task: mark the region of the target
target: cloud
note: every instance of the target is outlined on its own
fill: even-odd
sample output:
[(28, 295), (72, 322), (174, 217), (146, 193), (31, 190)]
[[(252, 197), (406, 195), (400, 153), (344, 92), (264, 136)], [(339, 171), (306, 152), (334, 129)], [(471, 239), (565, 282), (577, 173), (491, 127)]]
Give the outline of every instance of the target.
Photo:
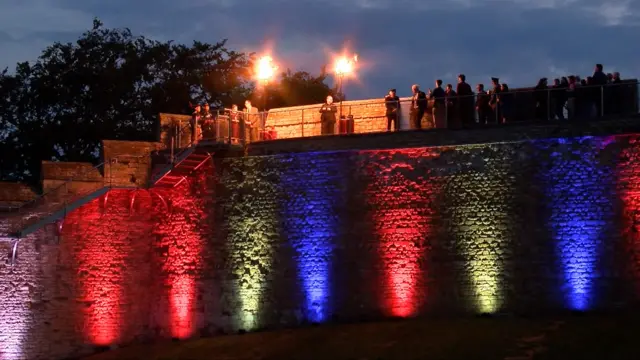
[(92, 18), (91, 15), (73, 8), (67, 8), (58, 6), (54, 0), (8, 0), (1, 3), (0, 8), (0, 32), (7, 34), (16, 40), (20, 40), (33, 34), (52, 32), (78, 32), (83, 30), (89, 25)]
[[(330, 54), (346, 47), (358, 52), (366, 67), (361, 70), (357, 81), (350, 81), (346, 88), (351, 98), (379, 96), (395, 86), (401, 94), (406, 94), (411, 84), (417, 82), (428, 88), (437, 77), (446, 83), (455, 81), (455, 74), (465, 73), (471, 82), (488, 82), (489, 77), (497, 76), (515, 86), (535, 84), (539, 77), (556, 77), (569, 72), (584, 75), (592, 71), (594, 62), (604, 63), (607, 71), (615, 69), (625, 74), (640, 76), (640, 49), (631, 45), (637, 42), (640, 1), (633, 0), (449, 0), (184, 0), (180, 2), (169, 0), (110, 0), (28, 0), (0, 6), (0, 67), (20, 60), (34, 59), (42, 48), (44, 39), (59, 39), (72, 33), (76, 36), (91, 25), (91, 17), (98, 16), (107, 26), (128, 27), (135, 32), (159, 39), (186, 42), (197, 40), (213, 42), (228, 38), (230, 47), (238, 50), (259, 52), (270, 48), (282, 68), (302, 69), (314, 72), (330, 61)], [(43, 21), (16, 21), (15, 16), (32, 16)], [(7, 54), (5, 44), (10, 44), (16, 53)], [(31, 10), (19, 10), (18, 5), (23, 3)], [(6, 15), (6, 7), (14, 15)], [(2, 22), (10, 17), (8, 26)]]
[(627, 1), (613, 1), (600, 3), (596, 5), (586, 7), (587, 12), (603, 21), (605, 25), (610, 26), (629, 25), (638, 25), (638, 21), (640, 17), (640, 6), (637, 1), (625, 0)]

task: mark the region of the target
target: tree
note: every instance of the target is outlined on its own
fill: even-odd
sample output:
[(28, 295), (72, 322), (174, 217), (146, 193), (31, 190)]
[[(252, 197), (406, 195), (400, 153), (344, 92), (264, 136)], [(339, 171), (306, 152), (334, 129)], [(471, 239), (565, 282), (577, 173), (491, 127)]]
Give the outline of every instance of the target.
[(228, 106), (249, 95), (253, 89), (249, 73), (252, 63), (251, 54), (240, 53), (226, 49), (226, 40), (213, 44), (194, 42), (191, 46), (151, 40), (141, 36), (134, 36), (129, 29), (107, 29), (96, 19), (91, 30), (87, 31), (74, 43), (55, 43), (45, 49), (33, 65), (26, 62), (17, 65), (14, 74), (10, 75), (5, 70), (0, 76), (0, 139), (2, 143), (0, 161), (0, 177), (4, 179), (34, 181), (39, 179), (40, 160), (82, 161), (97, 161), (99, 144), (102, 139), (153, 140), (158, 112), (189, 113), (189, 103), (209, 102), (213, 106)]
[[(309, 72), (303, 71), (293, 72), (289, 69), (281, 74), (280, 80), (274, 84), (267, 85), (267, 107), (270, 108), (307, 105), (314, 104), (323, 103), (328, 95), (332, 95), (336, 96), (337, 91), (328, 86), (325, 82), (329, 76), (326, 71), (326, 67), (322, 67), (318, 76), (311, 75)], [(264, 89), (259, 86), (253, 95), (253, 99), (258, 102), (258, 107), (264, 107)]]

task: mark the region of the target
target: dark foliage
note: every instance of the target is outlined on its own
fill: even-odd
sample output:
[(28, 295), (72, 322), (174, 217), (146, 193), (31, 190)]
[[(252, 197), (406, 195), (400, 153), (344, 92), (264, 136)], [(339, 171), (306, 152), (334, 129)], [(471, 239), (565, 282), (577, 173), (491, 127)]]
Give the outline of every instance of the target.
[[(18, 63), (13, 73), (3, 71), (0, 75), (0, 179), (37, 183), (41, 160), (80, 161), (98, 161), (98, 143), (104, 139), (139, 140), (154, 140), (158, 112), (190, 113), (190, 104), (209, 102), (213, 108), (241, 104), (247, 98), (260, 98), (261, 92), (255, 94), (252, 76), (253, 54), (240, 53), (227, 49), (225, 40), (212, 44), (196, 42), (190, 45), (156, 41), (140, 36), (134, 36), (129, 29), (107, 29), (96, 19), (91, 30), (87, 31), (74, 43), (55, 43), (45, 49), (36, 62)], [(270, 86), (269, 107), (322, 102), (330, 89), (323, 83), (327, 76), (324, 70), (318, 78), (304, 72), (293, 73), (289, 71), (283, 75), (282, 82)]]

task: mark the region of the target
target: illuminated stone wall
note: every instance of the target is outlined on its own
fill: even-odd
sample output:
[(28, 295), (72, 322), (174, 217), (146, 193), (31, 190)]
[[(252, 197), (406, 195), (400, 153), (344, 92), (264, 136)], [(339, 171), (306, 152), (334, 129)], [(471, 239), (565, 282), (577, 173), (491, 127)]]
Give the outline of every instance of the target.
[[(276, 130), (278, 139), (293, 138), (304, 136), (317, 136), (321, 135), (321, 128), (320, 115), (319, 110), (322, 104), (271, 109), (268, 114), (266, 125)], [(343, 102), (342, 109), (343, 116), (353, 115), (354, 119), (354, 133), (382, 132), (387, 130), (386, 109), (383, 97), (379, 99), (359, 100)], [(401, 98), (404, 103), (408, 102), (411, 98)], [(428, 128), (427, 124), (425, 120), (425, 128)]]
[[(320, 152), (215, 159), (175, 189), (114, 190), (69, 214), (63, 222), (53, 224), (20, 242), (17, 265), (0, 262), (0, 359), (57, 359), (94, 352), (96, 346), (121, 345), (149, 340), (214, 335), (223, 332), (297, 325), (307, 323), (414, 316), (421, 314), (520, 312), (609, 309), (638, 305), (640, 290), (640, 135), (621, 135), (403, 149)], [(1, 242), (0, 255), (9, 258), (11, 242)]]

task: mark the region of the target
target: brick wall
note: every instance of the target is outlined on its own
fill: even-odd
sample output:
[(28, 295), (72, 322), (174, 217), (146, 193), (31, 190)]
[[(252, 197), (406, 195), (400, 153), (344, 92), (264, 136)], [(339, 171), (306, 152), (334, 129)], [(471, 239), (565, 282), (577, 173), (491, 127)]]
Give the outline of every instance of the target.
[[(62, 223), (47, 227), (19, 243), (18, 263), (12, 267), (0, 261), (0, 296), (0, 358), (33, 359), (72, 357), (92, 351), (92, 346), (129, 343), (169, 337), (184, 338), (242, 329), (273, 328), (298, 324), (438, 313), (529, 312), (633, 308), (640, 297), (640, 249), (638, 242), (640, 203), (638, 199), (640, 135), (607, 135), (586, 137), (548, 138), (492, 143), (405, 148), (292, 153), (267, 156), (215, 158), (197, 174), (175, 189), (115, 190), (69, 214)], [(10, 253), (12, 242), (1, 242), (0, 257)]]
[(91, 186), (103, 182), (103, 176), (100, 168), (96, 168), (94, 164), (81, 162), (64, 162), (42, 161), (41, 168), (43, 192), (45, 193), (55, 189), (66, 183), (72, 178), (75, 183), (69, 183), (69, 190)]
[[(279, 139), (321, 135), (321, 130), (320, 115), (319, 111), (321, 104), (314, 105), (280, 108), (269, 110), (265, 126), (272, 127), (276, 130)], [(342, 105), (342, 114), (346, 116), (351, 115), (354, 117), (354, 132), (359, 133), (386, 131), (386, 109), (383, 99), (370, 99), (366, 100), (345, 101)], [(403, 98), (402, 101), (410, 101), (410, 98)]]
[(64, 162), (42, 161), (42, 177), (43, 193), (48, 193), (51, 198), (59, 198), (73, 194), (85, 194), (105, 186), (128, 187), (144, 187), (148, 184), (151, 162), (151, 154), (164, 148), (161, 143), (150, 142), (103, 140), (101, 150), (101, 160), (100, 164), (76, 162)]
[(17, 206), (25, 202), (32, 200), (36, 197), (36, 192), (30, 187), (24, 184), (19, 183), (7, 182), (0, 182), (0, 208), (5, 207), (7, 208)]
[(149, 181), (149, 177), (151, 168), (151, 154), (164, 149), (164, 144), (157, 142), (123, 141), (109, 140), (102, 141), (102, 156), (105, 163), (103, 170), (105, 181), (112, 186), (125, 187), (146, 187)]

